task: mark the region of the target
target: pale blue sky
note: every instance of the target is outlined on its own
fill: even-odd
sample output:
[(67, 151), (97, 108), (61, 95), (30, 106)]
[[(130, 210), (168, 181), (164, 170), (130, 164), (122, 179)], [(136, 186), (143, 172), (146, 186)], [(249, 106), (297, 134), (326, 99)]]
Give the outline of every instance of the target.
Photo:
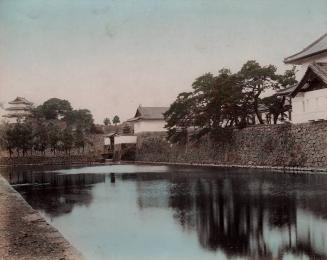
[(327, 0), (179, 0), (55, 0), (0, 0), (0, 101), (7, 102), (17, 96), (23, 96), (38, 104), (53, 96), (70, 100), (75, 108), (89, 108), (100, 123), (104, 117), (118, 114), (123, 120), (132, 117), (136, 108), (140, 104), (147, 106), (168, 106), (179, 92), (190, 89), (191, 82), (198, 76), (206, 72), (215, 72), (224, 66), (236, 71), (247, 59), (256, 59), (263, 64), (271, 63), (277, 65), (282, 72), (287, 67), (282, 63), (282, 59), (300, 50), (327, 31)]

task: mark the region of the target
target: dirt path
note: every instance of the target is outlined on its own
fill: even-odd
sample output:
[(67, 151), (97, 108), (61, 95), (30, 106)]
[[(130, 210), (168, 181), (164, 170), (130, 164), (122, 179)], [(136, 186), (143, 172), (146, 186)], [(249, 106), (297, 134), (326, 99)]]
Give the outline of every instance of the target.
[(0, 176), (0, 259), (14, 259), (12, 260), (21, 259), (62, 259), (82, 259), (82, 257), (59, 232), (45, 221), (38, 212), (31, 208), (25, 200), (21, 197), (19, 193), (14, 190), (2, 176)]

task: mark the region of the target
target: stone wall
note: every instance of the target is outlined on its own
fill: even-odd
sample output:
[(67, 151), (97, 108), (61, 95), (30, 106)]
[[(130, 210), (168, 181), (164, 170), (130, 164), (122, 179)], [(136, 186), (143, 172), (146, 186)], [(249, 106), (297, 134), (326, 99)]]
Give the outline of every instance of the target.
[(98, 161), (99, 157), (91, 155), (74, 155), (70, 156), (37, 156), (15, 157), (11, 157), (13, 158), (5, 157), (1, 157), (0, 160), (0, 165), (27, 165), (31, 164), (40, 165), (56, 165), (77, 164), (90, 164)]
[(229, 164), (244, 165), (271, 166), (289, 166), (312, 167), (327, 167), (327, 122), (316, 122), (310, 123), (291, 125), (292, 124), (255, 126), (246, 128), (241, 130), (234, 130), (229, 140), (222, 142), (214, 142), (208, 138), (203, 138), (199, 143), (190, 143), (187, 145), (179, 145), (171, 144), (167, 142), (164, 135), (148, 135), (139, 137), (137, 147), (136, 160), (158, 162), (199, 163)]

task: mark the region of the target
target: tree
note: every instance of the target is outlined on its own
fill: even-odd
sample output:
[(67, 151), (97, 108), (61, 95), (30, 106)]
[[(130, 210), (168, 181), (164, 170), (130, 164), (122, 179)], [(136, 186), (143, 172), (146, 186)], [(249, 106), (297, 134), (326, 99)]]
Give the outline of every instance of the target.
[(45, 123), (46, 122), (38, 122), (38, 123), (35, 127), (33, 133), (33, 147), (35, 151), (38, 151), (43, 153), (44, 154), (49, 144), (49, 139), (48, 128)]
[(251, 102), (253, 110), (259, 120), (260, 124), (264, 123), (258, 108), (260, 101), (260, 96), (268, 89), (276, 89), (277, 85), (276, 80), (277, 80), (276, 71), (276, 67), (272, 65), (264, 66), (262, 67), (258, 62), (254, 60), (250, 60), (243, 65), (241, 69), (238, 73), (242, 86), (243, 91), (246, 96), (247, 94), (247, 99)]
[(80, 109), (76, 110), (68, 111), (65, 116), (64, 120), (68, 125), (69, 126), (73, 128), (79, 128), (86, 132), (90, 132), (92, 126), (94, 121), (93, 116), (89, 110), (87, 109)]
[(59, 117), (63, 117), (69, 112), (73, 110), (69, 101), (56, 98), (51, 98), (43, 103), (43, 104), (39, 106), (33, 111), (35, 116), (38, 117), (43, 117), (47, 120), (49, 120), (58, 119)]
[(8, 151), (10, 158), (12, 155), (14, 147), (13, 142), (14, 140), (15, 139), (10, 137), (11, 133), (9, 132), (11, 132), (10, 128), (11, 128), (9, 124), (5, 122), (2, 122), (0, 125), (0, 147)]
[(120, 118), (116, 115), (115, 115), (112, 121), (113, 123), (114, 125), (115, 123), (115, 126), (120, 123)]
[(84, 134), (82, 129), (81, 128), (77, 128), (75, 132), (74, 133), (74, 146), (78, 149), (82, 148), (83, 154), (84, 152), (84, 151), (86, 143), (86, 139), (85, 134)]
[(111, 124), (111, 123), (109, 118), (105, 118), (103, 122), (105, 126), (107, 126)]
[(72, 148), (74, 143), (74, 138), (72, 130), (70, 127), (66, 127), (62, 133), (60, 140), (61, 140), (63, 149), (64, 150), (66, 154), (70, 154)]
[(54, 154), (55, 155), (58, 148), (58, 144), (60, 140), (60, 138), (61, 132), (59, 127), (55, 124), (49, 124), (48, 127), (48, 131), (49, 145), (51, 149)]
[(197, 78), (192, 85), (192, 91), (179, 94), (168, 110), (164, 115), (168, 132), (168, 138), (173, 142), (183, 142), (187, 141), (189, 135), (197, 140), (207, 134), (216, 139), (227, 140), (231, 132), (229, 129), (238, 128), (242, 128), (254, 123), (254, 115), (257, 115), (260, 123), (264, 123), (258, 109), (259, 104), (267, 104), (271, 111), (277, 118), (285, 112), (285, 99), (280, 100), (275, 98), (267, 99), (262, 99), (261, 95), (269, 89), (271, 90), (282, 89), (296, 83), (295, 76), (295, 69), (287, 71), (282, 75), (277, 74), (274, 66), (270, 65), (262, 67), (255, 61), (249, 61), (244, 64), (239, 72), (233, 73), (228, 69), (223, 69), (219, 71), (218, 75), (207, 73)]
[[(286, 116), (287, 118), (287, 114), (285, 113), (291, 109), (291, 105), (286, 103), (286, 97), (284, 96), (272, 95), (273, 96), (266, 97), (262, 99), (262, 103), (268, 108), (268, 115), (273, 117), (273, 123), (276, 124), (279, 118), (283, 121)], [(276, 84), (275, 89), (285, 89), (285, 88), (294, 86), (297, 84), (296, 75), (296, 69), (294, 66), (292, 69), (288, 70), (285, 71), (284, 74), (280, 75), (276, 75), (277, 80)]]
[(17, 147), (16, 134), (14, 129), (15, 128), (11, 126), (6, 129), (5, 136), (5, 141), (4, 143), (8, 152), (9, 152), (9, 156), (12, 157), (13, 153), (13, 150)]
[(232, 74), (228, 69), (222, 69), (217, 76), (207, 73), (197, 78), (192, 85), (193, 91), (181, 93), (167, 111), (164, 116), (167, 123), (166, 127), (168, 130), (168, 136), (174, 140), (185, 140), (189, 127), (195, 128), (192, 135), (198, 140), (204, 135), (208, 133), (215, 136), (221, 129), (236, 126), (240, 126), (246, 118), (248, 110), (244, 104), (242, 89), (236, 74)]
[(26, 152), (32, 148), (32, 141), (33, 137), (32, 133), (32, 129), (31, 125), (24, 123), (16, 123), (8, 128), (6, 131), (6, 141), (7, 149), (10, 155), (11, 156), (13, 152), (13, 149), (16, 149), (17, 155), (20, 156), (20, 151), (22, 151), (23, 156), (25, 156)]

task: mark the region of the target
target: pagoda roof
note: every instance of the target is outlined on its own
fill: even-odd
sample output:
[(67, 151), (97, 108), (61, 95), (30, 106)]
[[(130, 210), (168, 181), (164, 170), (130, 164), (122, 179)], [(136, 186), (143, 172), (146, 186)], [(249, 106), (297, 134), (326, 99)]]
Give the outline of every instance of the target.
[(26, 111), (30, 111), (31, 109), (31, 107), (30, 106), (26, 107), (19, 107), (11, 106), (13, 107), (9, 107), (4, 110), (9, 111), (23, 111), (21, 110)]
[(31, 105), (34, 104), (26, 99), (27, 98), (21, 97), (16, 97), (13, 101), (7, 102), (10, 104), (22, 104)]
[(284, 63), (289, 64), (302, 64), (304, 60), (315, 55), (317, 55), (323, 53), (327, 53), (327, 33), (325, 33), (325, 34), (305, 48), (301, 51), (284, 59)]

